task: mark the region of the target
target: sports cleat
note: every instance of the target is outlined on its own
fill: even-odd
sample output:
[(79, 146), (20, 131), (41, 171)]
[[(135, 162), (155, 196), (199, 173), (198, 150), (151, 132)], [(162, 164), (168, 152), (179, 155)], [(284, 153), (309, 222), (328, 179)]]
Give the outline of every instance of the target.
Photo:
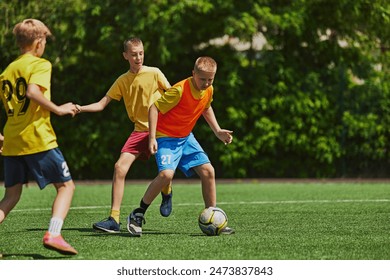
[(235, 232), (235, 230), (234, 229), (229, 227), (225, 227), (225, 228), (221, 230), (220, 234), (223, 235), (227, 235), (234, 234)]
[(93, 224), (93, 228), (97, 230), (100, 230), (105, 232), (114, 233), (119, 233), (120, 231), (120, 224), (117, 223), (114, 218), (110, 216), (106, 219), (99, 222)]
[(142, 213), (134, 213), (134, 211), (128, 216), (127, 221), (128, 219), (127, 228), (131, 236), (140, 237), (142, 234), (142, 223), (146, 224), (145, 223), (144, 214)]
[(161, 193), (162, 197), (162, 201), (160, 207), (160, 213), (163, 217), (167, 217), (171, 214), (172, 210), (172, 191), (167, 195), (165, 195), (162, 191)]
[(54, 237), (51, 236), (49, 232), (46, 232), (43, 239), (43, 244), (45, 248), (52, 250), (54, 250), (62, 254), (67, 255), (75, 255), (79, 253), (69, 244), (65, 241), (61, 235)]

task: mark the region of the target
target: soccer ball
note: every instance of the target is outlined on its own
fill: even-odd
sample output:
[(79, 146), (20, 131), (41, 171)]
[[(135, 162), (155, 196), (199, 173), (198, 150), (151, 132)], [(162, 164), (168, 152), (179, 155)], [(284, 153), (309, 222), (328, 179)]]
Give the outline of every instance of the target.
[(228, 220), (226, 213), (221, 209), (217, 207), (208, 207), (210, 208), (205, 208), (200, 214), (198, 220), (198, 222), (199, 226), (203, 233), (210, 236), (215, 236), (220, 234), (223, 229), (227, 226)]

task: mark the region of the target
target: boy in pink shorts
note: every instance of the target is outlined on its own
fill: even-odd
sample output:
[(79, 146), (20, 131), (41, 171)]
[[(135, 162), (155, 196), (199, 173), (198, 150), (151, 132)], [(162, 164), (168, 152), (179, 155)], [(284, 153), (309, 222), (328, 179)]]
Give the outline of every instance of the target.
[[(110, 213), (108, 218), (93, 224), (93, 228), (99, 230), (112, 233), (120, 232), (120, 208), (124, 194), (125, 178), (131, 166), (136, 159), (148, 159), (151, 155), (148, 149), (148, 110), (151, 104), (161, 96), (159, 95), (170, 87), (169, 83), (162, 72), (157, 68), (143, 65), (144, 59), (144, 49), (142, 41), (138, 38), (130, 38), (124, 41), (123, 58), (129, 62), (130, 69), (116, 80), (103, 98), (98, 102), (83, 106), (77, 105), (78, 113), (85, 112), (95, 112), (102, 111), (113, 99), (117, 101), (123, 99), (129, 119), (134, 123), (135, 128), (122, 148), (120, 156), (118, 160), (115, 164), (112, 186), (111, 207)], [(161, 215), (166, 217), (169, 216), (172, 210), (172, 197), (171, 182), (161, 191), (162, 201), (160, 208)]]

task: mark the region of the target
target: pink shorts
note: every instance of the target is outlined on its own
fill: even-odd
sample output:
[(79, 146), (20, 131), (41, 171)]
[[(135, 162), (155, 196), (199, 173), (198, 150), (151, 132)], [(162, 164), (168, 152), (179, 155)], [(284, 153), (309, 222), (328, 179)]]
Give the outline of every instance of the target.
[(135, 155), (139, 155), (138, 159), (147, 160), (151, 155), (149, 149), (149, 132), (137, 132), (135, 131), (131, 133), (131, 134), (124, 145), (121, 151), (122, 153), (127, 152), (125, 153), (130, 153)]

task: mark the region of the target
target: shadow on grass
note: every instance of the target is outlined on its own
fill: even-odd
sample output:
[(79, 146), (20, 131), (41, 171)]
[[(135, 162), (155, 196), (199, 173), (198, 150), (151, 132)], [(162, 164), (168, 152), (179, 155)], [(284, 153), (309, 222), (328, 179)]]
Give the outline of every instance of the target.
[(26, 258), (30, 258), (34, 260), (55, 260), (64, 259), (68, 259), (69, 257), (62, 256), (54, 257), (48, 257), (40, 254), (24, 253), (26, 254), (16, 253), (15, 254), (11, 253), (7, 254), (6, 252), (6, 254), (2, 254), (2, 258), (1, 259), (3, 260), (10, 259), (8, 260)]
[[(117, 236), (129, 238), (129, 237), (133, 238), (135, 236), (131, 236), (127, 230), (123, 229), (119, 232), (112, 233), (98, 230), (91, 228), (63, 228), (62, 231), (77, 231), (83, 233), (90, 233), (83, 236), (99, 237), (116, 236)], [(156, 235), (184, 235), (192, 237), (208, 237), (208, 236), (202, 233), (177, 232), (172, 232), (164, 231), (153, 229), (143, 229), (142, 235), (151, 235), (149, 236)], [(29, 228), (31, 229), (26, 229), (26, 231), (44, 231), (47, 229), (37, 228)]]

